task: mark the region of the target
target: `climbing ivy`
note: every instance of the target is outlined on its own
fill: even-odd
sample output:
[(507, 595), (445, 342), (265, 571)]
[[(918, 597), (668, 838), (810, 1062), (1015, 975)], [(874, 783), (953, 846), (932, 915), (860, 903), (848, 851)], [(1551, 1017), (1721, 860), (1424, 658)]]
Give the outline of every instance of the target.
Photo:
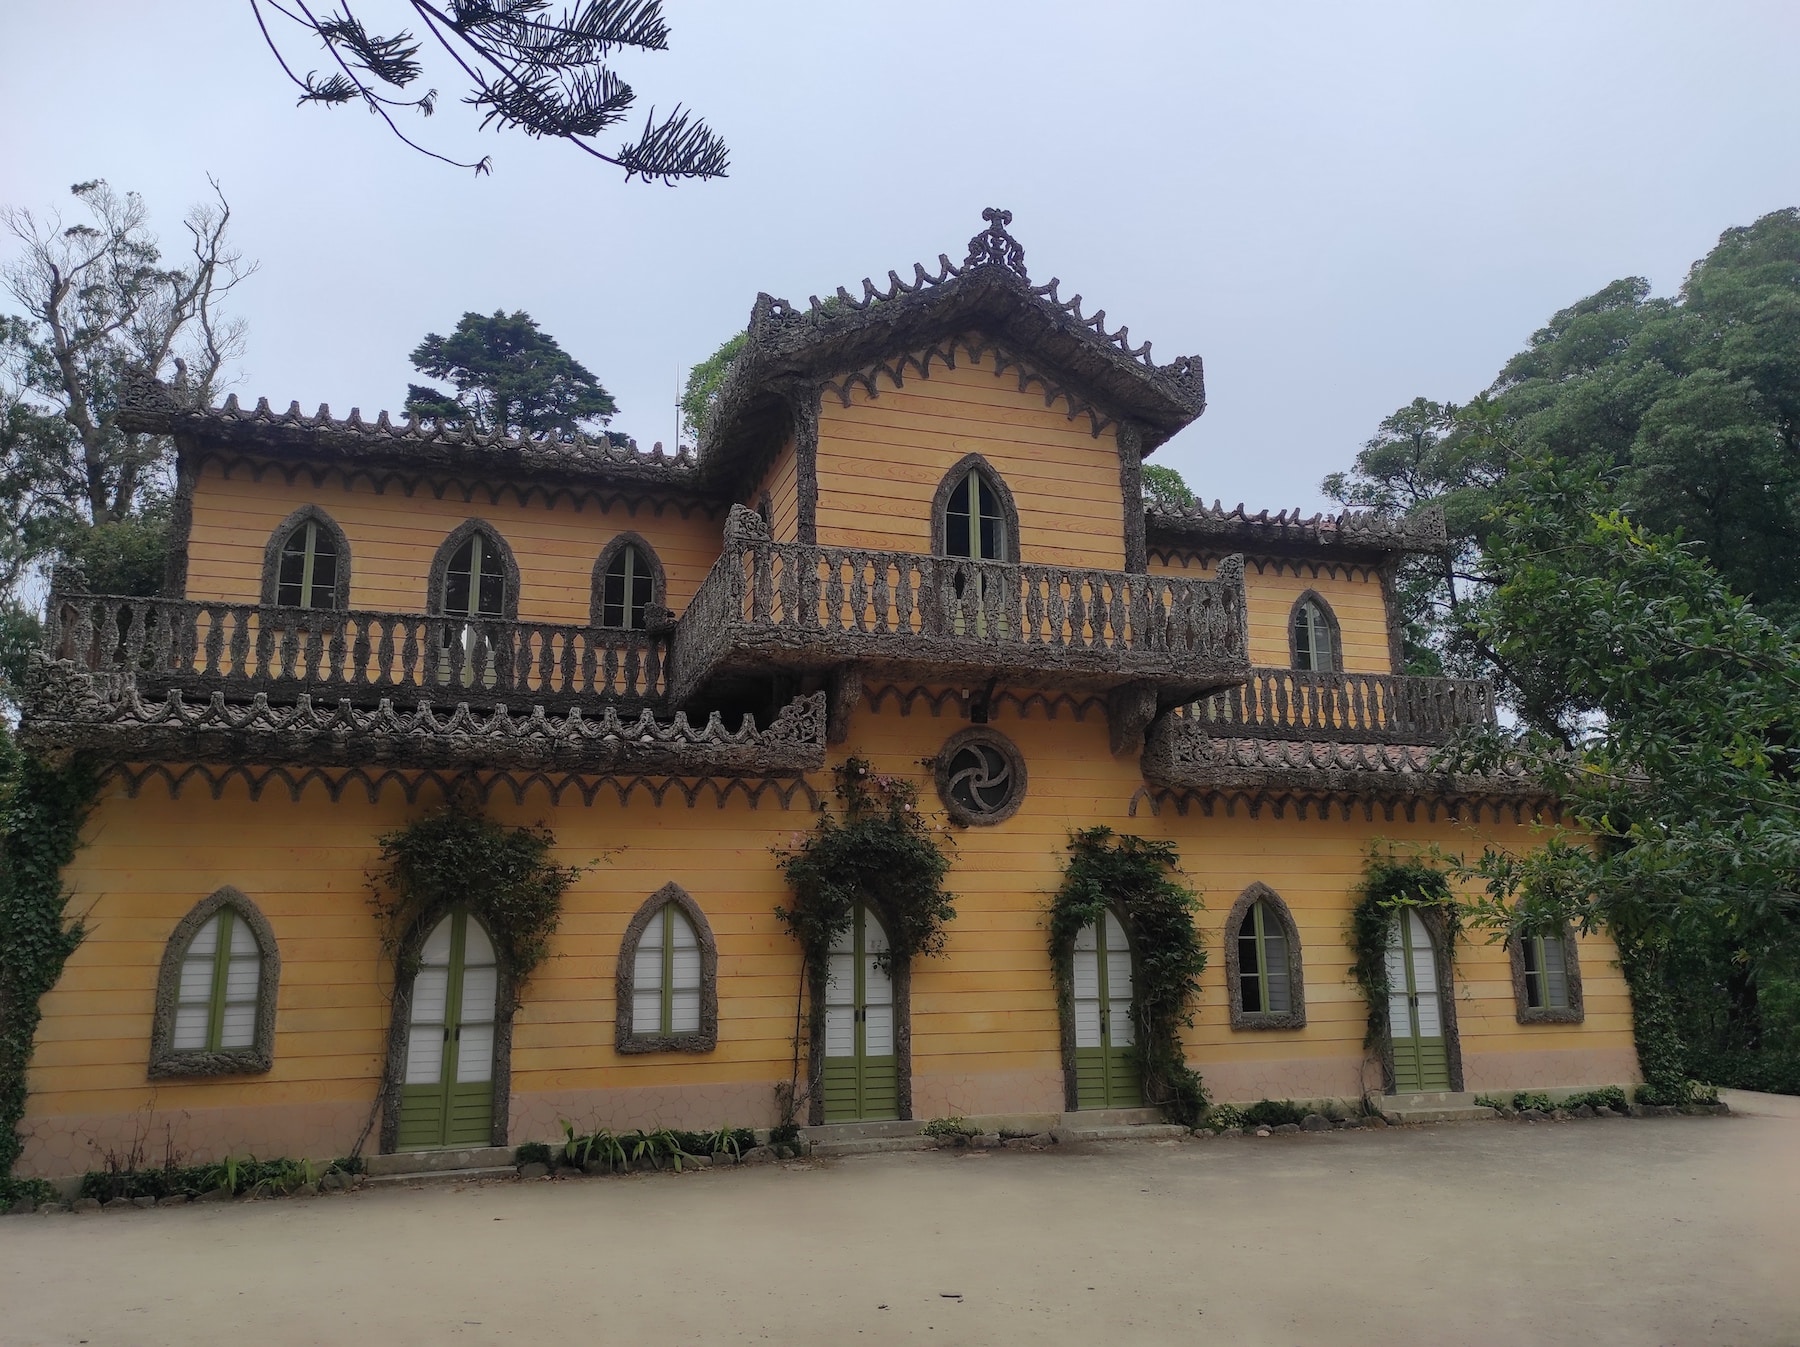
[[(382, 924), (384, 946), (391, 954), (454, 906), (463, 906), (482, 922), (509, 972), (514, 992), (544, 960), (561, 914), (562, 895), (581, 873), (581, 867), (557, 865), (550, 859), (555, 837), (546, 827), (511, 827), (485, 817), (464, 801), (457, 800), (377, 839), (383, 865), (370, 876), (371, 905)], [(417, 968), (400, 968), (402, 979), (415, 975)]]
[(1101, 920), (1109, 906), (1119, 915), (1134, 943), (1133, 1009), (1137, 1057), (1146, 1100), (1187, 1126), (1197, 1125), (1209, 1103), (1201, 1077), (1187, 1063), (1179, 1031), (1193, 1022), (1192, 1005), (1207, 958), (1194, 918), (1201, 905), (1195, 893), (1172, 878), (1179, 870), (1179, 855), (1173, 843), (1120, 834), (1103, 825), (1073, 833), (1067, 848), (1071, 854), (1062, 885), (1052, 899), (1049, 916), (1049, 942), (1059, 1010), (1065, 1024), (1073, 1023), (1072, 957), (1079, 931)]
[(1446, 873), (1420, 857), (1403, 857), (1377, 848), (1370, 851), (1350, 921), (1349, 942), (1353, 957), (1351, 971), (1368, 1004), (1364, 1047), (1371, 1052), (1386, 1047), (1389, 1031), (1389, 987), (1386, 962), (1389, 928), (1394, 912), (1405, 907), (1438, 909), (1448, 924), (1448, 938), (1453, 942), (1461, 927), (1460, 911)]
[(58, 981), (67, 960), (86, 935), (81, 919), (67, 916), (69, 896), (60, 875), (78, 847), (80, 832), (98, 792), (97, 774), (81, 759), (55, 766), (34, 755), (21, 753), (0, 731), (0, 927), (0, 1207), (35, 1191), (31, 1181), (13, 1179), (10, 1173), (23, 1147), (19, 1131), (26, 1103), (26, 1073), (41, 1015), (41, 998)]

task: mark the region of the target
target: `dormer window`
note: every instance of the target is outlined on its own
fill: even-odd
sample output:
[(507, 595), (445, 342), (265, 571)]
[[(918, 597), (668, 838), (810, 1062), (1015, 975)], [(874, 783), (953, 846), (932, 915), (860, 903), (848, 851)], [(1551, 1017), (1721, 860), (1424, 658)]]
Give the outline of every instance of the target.
[(1018, 562), (1018, 516), (1010, 493), (1001, 478), (979, 454), (970, 454), (953, 468), (940, 485), (934, 503), (933, 538), (936, 555), (980, 561)]
[(1337, 621), (1328, 604), (1315, 593), (1308, 591), (1294, 605), (1290, 621), (1291, 666), (1298, 670), (1323, 673), (1337, 671), (1340, 666), (1340, 646)]
[(348, 606), (350, 555), (347, 539), (334, 521), (319, 507), (307, 504), (288, 516), (274, 531), (265, 547), (262, 602), (292, 608), (340, 610)]
[(624, 534), (614, 539), (602, 553), (595, 567), (590, 621), (598, 627), (642, 631), (648, 626), (648, 608), (664, 601), (662, 572), (654, 552), (646, 542), (634, 534)]
[(478, 617), (504, 617), (506, 612), (507, 570), (502, 552), (483, 531), (472, 532), (451, 555), (444, 573), (442, 611), (447, 615)]

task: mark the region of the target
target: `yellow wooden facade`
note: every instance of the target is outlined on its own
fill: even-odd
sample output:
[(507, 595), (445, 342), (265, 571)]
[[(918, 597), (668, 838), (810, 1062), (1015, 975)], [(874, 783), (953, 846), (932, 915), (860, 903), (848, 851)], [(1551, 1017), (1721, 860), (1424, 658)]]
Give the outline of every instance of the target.
[[(139, 762), (109, 779), (66, 881), (91, 930), (47, 1000), (29, 1080), (25, 1172), (60, 1175), (95, 1167), (142, 1135), (195, 1159), (231, 1154), (332, 1156), (348, 1151), (371, 1124), (395, 978), (366, 899), (377, 839), (442, 799), (435, 779), (408, 801), (400, 771), (379, 787), (294, 766), (251, 792), (252, 772)], [(1381, 1086), (1381, 1069), (1363, 1049), (1366, 1006), (1348, 971), (1347, 921), (1366, 852), (1375, 840), (1458, 851), (1535, 844), (1531, 810), (1491, 803), (1320, 801), (1232, 794), (1190, 798), (1149, 785), (1134, 756), (1113, 751), (1106, 695), (1090, 687), (999, 687), (987, 723), (1015, 743), (1030, 771), (1022, 807), (1000, 825), (957, 829), (949, 883), (957, 903), (944, 956), (915, 964), (910, 991), (913, 1116), (1060, 1112), (1066, 1084), (1045, 921), (1071, 830), (1099, 824), (1175, 843), (1204, 908), (1199, 921), (1211, 958), (1186, 1045), (1215, 1099), (1358, 1097)], [(786, 897), (773, 852), (810, 826), (835, 764), (854, 754), (917, 783), (922, 801), (938, 806), (928, 760), (969, 721), (969, 684), (871, 672), (825, 767), (783, 782), (607, 777), (584, 802), (581, 781), (520, 771), (482, 774), (494, 818), (549, 826), (561, 860), (585, 867), (513, 1026), (508, 1143), (553, 1137), (562, 1118), (586, 1127), (770, 1125), (794, 1060), (801, 958), (773, 911)], [(721, 553), (726, 502), (678, 493), (533, 489), (526, 479), (421, 470), (413, 479), (336, 464), (301, 469), (250, 454), (204, 456), (193, 481), (186, 598), (256, 604), (270, 533), (297, 507), (325, 510), (349, 540), (352, 609), (422, 612), (431, 562), (447, 533), (471, 518), (488, 522), (518, 559), (520, 620), (587, 624), (595, 558), (627, 530), (655, 549), (678, 618)], [(978, 453), (1012, 492), (1021, 562), (1121, 572), (1129, 561), (1118, 430), (967, 350), (949, 367), (825, 388), (819, 403), (813, 528), (818, 546), (929, 553), (933, 497), (953, 465)], [(200, 900), (227, 884), (248, 895), (271, 925), (282, 956), (272, 1067), (266, 1074), (151, 1080), (145, 1072), (159, 968), (172, 928)], [(1579, 1024), (1519, 1024), (1507, 952), (1475, 934), (1455, 948), (1452, 991), (1467, 1091), (1626, 1083), (1638, 1079), (1627, 993), (1603, 936), (1579, 942), (1586, 1014)], [(674, 881), (703, 908), (718, 946), (718, 1043), (711, 1052), (622, 1055), (614, 1049), (614, 977), (624, 927), (649, 895)], [(1246, 558), (1244, 589), (1251, 663), (1286, 668), (1293, 604), (1309, 590), (1332, 606), (1347, 673), (1393, 674), (1379, 562), (1285, 548)], [(1226, 1007), (1223, 920), (1238, 894), (1259, 881), (1285, 899), (1300, 934), (1308, 1022), (1292, 1030), (1233, 1030)], [(753, 510), (764, 502), (777, 544), (800, 536), (802, 474), (791, 435), (736, 495)], [(1149, 573), (1211, 577), (1222, 549), (1152, 543)]]

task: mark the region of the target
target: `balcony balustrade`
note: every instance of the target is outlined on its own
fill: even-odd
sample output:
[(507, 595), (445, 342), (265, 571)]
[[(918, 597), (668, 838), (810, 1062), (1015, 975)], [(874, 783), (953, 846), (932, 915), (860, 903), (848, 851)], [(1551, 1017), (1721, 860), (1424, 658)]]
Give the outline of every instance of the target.
[(53, 594), (44, 648), (53, 657), (92, 671), (132, 673), (139, 688), (156, 695), (169, 688), (205, 694), (220, 690), (233, 700), (264, 692), (274, 701), (299, 695), (371, 705), (385, 698), (405, 705), (423, 699), (454, 705), (533, 704), (556, 710), (601, 699), (625, 710), (665, 705), (669, 638), (664, 634), (541, 623), (140, 598)]
[(998, 678), (1013, 684), (1045, 683), (1106, 688), (1141, 682), (1190, 697), (1248, 676), (1241, 563), (1208, 580), (786, 543), (739, 536), (728, 543), (678, 625), (672, 652), (674, 704), (684, 704), (716, 676), (767, 669), (819, 670), (858, 660), (909, 671), (927, 679)]
[(1222, 690), (1183, 709), (1180, 715), (1196, 728), (1212, 736), (1340, 742), (1440, 745), (1448, 742), (1459, 730), (1496, 723), (1493, 685), (1485, 680), (1434, 678), (1356, 673), (1318, 673), (1258, 666), (1244, 684)]

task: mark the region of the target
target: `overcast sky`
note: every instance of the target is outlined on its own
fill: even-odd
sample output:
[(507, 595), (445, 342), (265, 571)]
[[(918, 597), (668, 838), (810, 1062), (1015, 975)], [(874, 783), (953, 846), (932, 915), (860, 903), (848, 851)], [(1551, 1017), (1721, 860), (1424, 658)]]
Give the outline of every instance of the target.
[[(476, 131), (453, 69), (431, 66), (443, 110), (405, 128), (446, 153), (494, 156), (494, 175), (481, 179), (414, 155), (359, 108), (299, 109), (240, 0), (5, 0), (0, 5), (0, 203), (49, 207), (77, 180), (97, 176), (142, 193), (171, 240), (210, 172), (221, 179), (257, 274), (239, 293), (251, 340), (236, 391), (282, 404), (399, 409), (419, 337), (448, 330), (464, 310), (525, 309), (604, 382), (623, 408), (613, 425), (648, 442), (672, 439), (677, 379), (744, 322), (759, 289), (796, 301), (946, 253), (959, 262), (987, 204), (1011, 207), (1034, 281), (1055, 276), (1167, 358), (1204, 357), (1210, 409), (1158, 454), (1204, 495), (1261, 506), (1321, 506), (1320, 477), (1347, 464), (1381, 417), (1418, 394), (1458, 400), (1479, 389), (1554, 311), (1628, 273), (1669, 293), (1723, 230), (1800, 201), (1800, 4), (1720, 2), (1418, 4), (771, 2), (667, 0), (673, 49), (620, 61), (645, 103), (688, 102), (731, 146), (731, 177), (722, 182), (646, 187), (564, 145)], [(406, 8), (396, 0), (359, 0), (369, 27)], [(291, 47), (302, 70), (319, 59), (295, 34)]]

